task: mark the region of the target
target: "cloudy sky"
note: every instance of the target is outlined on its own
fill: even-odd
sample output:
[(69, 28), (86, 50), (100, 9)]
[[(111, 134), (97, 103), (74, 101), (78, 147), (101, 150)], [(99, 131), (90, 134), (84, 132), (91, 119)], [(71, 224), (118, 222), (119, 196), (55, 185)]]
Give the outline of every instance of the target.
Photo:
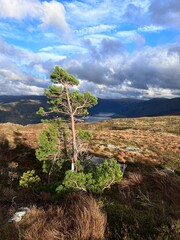
[(80, 81), (79, 89), (81, 92), (88, 91), (101, 98), (122, 98), (126, 97), (148, 99), (156, 97), (180, 97), (180, 0), (82, 0), (4, 0), (0, 0), (0, 95), (40, 95), (50, 84), (49, 76), (55, 65), (63, 67), (70, 73), (75, 75)]

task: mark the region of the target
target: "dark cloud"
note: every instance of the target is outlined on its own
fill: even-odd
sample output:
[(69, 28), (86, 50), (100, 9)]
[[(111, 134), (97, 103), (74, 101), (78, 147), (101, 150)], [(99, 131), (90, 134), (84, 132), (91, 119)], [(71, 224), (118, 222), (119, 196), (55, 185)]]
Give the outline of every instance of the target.
[[(100, 46), (93, 46), (89, 43), (89, 50), (90, 54), (88, 53), (72, 57), (71, 59), (63, 60), (60, 65), (65, 67), (69, 72), (77, 76), (77, 77), (85, 82), (85, 84), (81, 84), (81, 92), (84, 89), (89, 89), (93, 92), (98, 93), (98, 96), (106, 95), (105, 90), (110, 93), (111, 92), (110, 96), (117, 96), (119, 93), (119, 97), (136, 97), (141, 95), (146, 96), (146, 92), (153, 95), (153, 87), (155, 90), (154, 94), (158, 96), (162, 94), (160, 89), (167, 89), (164, 94), (168, 93), (170, 97), (170, 93), (180, 90), (180, 46), (178, 43), (164, 46), (162, 47), (145, 47), (142, 49), (130, 54), (123, 52), (115, 54), (109, 54), (105, 51), (107, 42), (102, 41)], [(116, 50), (112, 48), (112, 52), (116, 52)], [(111, 48), (111, 42), (108, 42)], [(97, 88), (97, 90), (92, 90), (93, 88)], [(100, 85), (101, 87), (97, 86), (96, 84)]]
[(118, 40), (114, 39), (104, 38), (101, 42), (99, 46), (94, 46), (90, 40), (88, 39), (83, 41), (84, 46), (88, 49), (89, 53), (89, 55), (97, 60), (102, 59), (106, 57), (119, 54), (122, 50), (123, 48), (123, 44)]
[(122, 50), (122, 45), (120, 41), (109, 39), (103, 39), (100, 44), (101, 45), (97, 46), (92, 45), (91, 41), (89, 40), (84, 41), (84, 45), (87, 47), (88, 51), (89, 52), (85, 54), (72, 56), (72, 58), (60, 61), (60, 65), (64, 66), (70, 73), (75, 75), (76, 76), (80, 79), (87, 80), (94, 83), (107, 85), (112, 86), (118, 83), (120, 79), (119, 77), (116, 82), (115, 78), (113, 68), (110, 63), (108, 66), (108, 61), (112, 61), (112, 59), (119, 55)]
[(108, 84), (108, 81), (107, 76), (108, 76), (110, 71), (109, 70), (107, 67), (108, 66), (103, 66), (102, 63), (94, 59), (94, 61), (91, 60), (82, 62), (81, 65), (77, 66), (72, 66), (68, 68), (68, 71), (73, 74), (77, 76), (78, 78), (83, 79), (99, 84)]
[(169, 46), (168, 53), (171, 54), (178, 54), (180, 58), (180, 37), (178, 40), (177, 38), (177, 42)]
[(179, 29), (180, 27), (180, 1), (178, 0), (162, 0), (156, 1), (158, 0), (153, 0), (149, 8), (149, 11), (151, 16), (152, 22), (156, 24), (169, 26), (173, 26)]
[(103, 39), (100, 46), (99, 51), (102, 56), (110, 56), (119, 54), (121, 51), (123, 46), (121, 42), (117, 40), (105, 39)]
[(134, 22), (138, 23), (138, 22), (142, 21), (143, 15), (143, 8), (139, 6), (137, 6), (131, 3), (132, 4), (129, 4), (127, 5), (125, 13), (123, 17), (128, 21), (130, 22)]

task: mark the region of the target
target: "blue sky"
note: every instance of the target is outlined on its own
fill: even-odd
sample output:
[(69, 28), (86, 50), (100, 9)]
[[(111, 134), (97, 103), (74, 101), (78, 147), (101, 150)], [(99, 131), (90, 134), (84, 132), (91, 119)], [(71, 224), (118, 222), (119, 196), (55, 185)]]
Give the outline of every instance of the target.
[(50, 84), (49, 76), (55, 65), (59, 65), (78, 78), (80, 82), (78, 89), (82, 92), (89, 91), (100, 98), (135, 98), (148, 99), (156, 97), (165, 97), (169, 98), (180, 97), (180, 0), (174, 0), (104, 0), (100, 1), (96, 0), (71, 0), (67, 1), (49, 0), (0, 0), (0, 95), (40, 95)]

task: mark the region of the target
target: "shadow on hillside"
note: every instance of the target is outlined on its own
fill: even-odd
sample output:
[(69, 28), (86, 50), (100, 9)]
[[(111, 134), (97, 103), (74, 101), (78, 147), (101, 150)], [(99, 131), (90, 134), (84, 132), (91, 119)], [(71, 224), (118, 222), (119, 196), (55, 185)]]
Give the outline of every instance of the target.
[[(126, 200), (130, 197), (131, 204), (133, 200), (137, 201), (137, 197), (141, 196), (145, 200), (151, 202), (157, 201), (160, 205), (163, 202), (168, 204), (173, 205), (173, 208), (180, 208), (180, 180), (179, 173), (170, 169), (165, 169), (162, 165), (158, 163), (148, 162), (136, 162), (132, 163), (129, 163), (127, 167), (127, 171), (125, 172), (123, 181), (119, 184), (112, 187), (118, 192), (120, 197), (125, 196)], [(116, 197), (118, 194), (115, 194)]]
[(143, 174), (153, 172), (155, 168), (156, 169), (163, 169), (163, 167), (160, 163), (148, 161), (141, 161), (143, 160), (139, 161), (127, 163), (127, 170), (128, 172), (139, 173)]
[(0, 137), (0, 151), (2, 151), (8, 149), (9, 149), (9, 142), (6, 137), (5, 134), (1, 134)]
[[(108, 224), (107, 234), (110, 235), (108, 239), (166, 239), (167, 235), (171, 239), (179, 239), (179, 232), (180, 186), (180, 178), (177, 176), (168, 174), (158, 170), (155, 170), (150, 173), (128, 173), (121, 183), (114, 185), (111, 189), (106, 191), (106, 202), (105, 211), (107, 212)], [(125, 238), (126, 234), (129, 237)]]
[(26, 143), (27, 138), (22, 136), (24, 135), (18, 132), (13, 132), (13, 136), (9, 139), (4, 135), (1, 135), (0, 144), (0, 155), (1, 159), (3, 159), (7, 161), (17, 161), (19, 162), (30, 155), (34, 154), (35, 151), (34, 150), (31, 146)]
[(17, 132), (13, 132), (13, 137), (12, 137), (8, 139), (5, 135), (1, 135), (0, 142), (0, 164), (1, 168), (0, 173), (0, 179), (2, 184), (8, 186), (10, 181), (11, 182), (11, 186), (9, 187), (12, 187), (12, 181), (14, 186), (17, 184), (19, 178), (22, 174), (24, 172), (28, 170), (34, 169), (41, 169), (41, 165), (40, 164), (37, 160), (35, 156), (35, 149), (31, 148), (26, 142), (27, 138), (22, 135), (21, 133)]

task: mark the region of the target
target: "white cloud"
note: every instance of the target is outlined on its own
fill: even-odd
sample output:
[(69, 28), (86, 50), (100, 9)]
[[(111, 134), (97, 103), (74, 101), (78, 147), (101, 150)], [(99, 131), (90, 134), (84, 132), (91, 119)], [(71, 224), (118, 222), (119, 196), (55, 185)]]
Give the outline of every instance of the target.
[[(176, 45), (167, 45), (163, 47), (144, 47), (140, 52), (139, 50), (132, 53), (121, 52), (121, 44), (113, 39), (103, 39), (100, 45), (95, 46), (87, 45), (86, 46), (88, 52), (75, 54), (68, 57), (59, 55), (58, 51), (65, 50), (67, 46), (59, 46), (43, 48), (38, 54), (32, 54), (4, 43), (1, 49), (2, 54), (0, 58), (0, 84), (6, 83), (1, 89), (0, 94), (18, 94), (22, 91), (23, 94), (38, 94), (43, 92), (43, 88), (49, 84), (49, 76), (55, 64), (63, 67), (80, 79), (79, 91), (90, 91), (97, 96), (102, 98), (124, 97), (153, 98), (151, 97), (168, 97), (179, 96), (180, 92), (180, 59), (178, 49)], [(24, 64), (21, 59), (27, 56), (29, 60)]]
[(115, 0), (103, 0), (101, 1), (72, 1), (70, 2), (68, 1), (64, 3), (68, 14), (67, 17), (68, 22), (76, 28), (79, 26), (89, 27), (101, 24), (103, 21), (103, 24), (119, 24), (127, 20), (131, 20), (131, 13), (129, 13), (129, 11), (132, 6), (139, 10), (136, 12), (137, 18), (140, 18), (142, 14), (147, 11), (148, 7), (149, 0), (140, 1), (134, 0), (119, 1)]
[(45, 74), (46, 74), (49, 72), (45, 69), (44, 69), (41, 63), (37, 64), (34, 64), (34, 70), (39, 73), (42, 74), (40, 73)]
[(17, 73), (14, 71), (6, 69), (2, 69), (1, 67), (0, 72), (0, 76), (4, 76), (3, 77), (5, 81), (10, 81), (8, 80), (12, 81), (16, 80), (20, 81), (18, 80), (24, 81), (24, 76), (20, 73), (21, 72)]
[(54, 0), (50, 2), (42, 2), (43, 10), (42, 16), (40, 16), (42, 23), (40, 26), (43, 28), (47, 28), (60, 29), (65, 32), (69, 31), (68, 30), (68, 25), (65, 19), (65, 11), (64, 6), (60, 3)]
[(59, 30), (66, 33), (68, 30), (68, 25), (65, 18), (65, 10), (63, 5), (59, 2), (55, 0), (49, 1), (51, 2), (45, 1), (41, 2), (40, 0), (1, 0), (0, 15), (1, 18), (6, 19), (10, 18), (11, 19), (22, 20), (28, 17), (35, 19), (41, 22), (39, 26), (46, 29), (50, 28), (54, 29)]
[(39, 9), (41, 9), (41, 5), (39, 1), (37, 0), (1, 0), (0, 15), (0, 17), (5, 18), (13, 18), (19, 20), (24, 18), (28, 16), (33, 17), (37, 17), (39, 13)]
[(135, 30), (130, 30), (132, 31), (123, 31), (117, 32), (116, 36), (124, 43), (129, 43), (133, 42), (139, 45), (143, 45), (145, 43), (145, 39), (142, 35), (138, 34)]
[(75, 34), (79, 36), (81, 36), (94, 34), (98, 33), (97, 34), (101, 33), (106, 32), (106, 33), (111, 31), (117, 27), (116, 25), (111, 25), (102, 24), (98, 25), (89, 27), (76, 30), (75, 29)]
[(137, 30), (140, 32), (157, 32), (165, 30), (165, 27), (160, 26), (156, 26), (151, 24), (152, 25), (148, 25), (143, 27), (139, 27)]
[(45, 52), (39, 52), (38, 55), (41, 59), (42, 62), (45, 62), (50, 60), (51, 61), (55, 62), (59, 61), (63, 59), (66, 59), (66, 56), (63, 56), (58, 54)]
[(35, 86), (29, 86), (25, 84), (20, 82), (20, 83), (16, 85), (16, 87), (15, 94), (19, 94), (18, 95), (23, 93), (23, 95), (42, 95), (44, 92), (44, 88)]
[(4, 79), (0, 77), (0, 83), (2, 87), (1, 86), (0, 94), (3, 95), (42, 95), (44, 91), (44, 88), (38, 87), (34, 85), (35, 86), (30, 86), (25, 83), (19, 82), (8, 81), (6, 84), (2, 84), (4, 83)]
[(106, 34), (90, 34), (92, 35), (88, 35), (84, 36), (84, 40), (90, 40), (90, 42), (93, 43), (91, 44), (96, 46), (100, 45), (103, 39), (116, 40), (118, 40), (117, 37), (105, 35)]
[(87, 52), (86, 48), (80, 46), (74, 45), (60, 45), (56, 46), (50, 46), (43, 48), (38, 51), (43, 52), (55, 53), (60, 55), (64, 54), (62, 55), (68, 55), (78, 53), (85, 53)]
[(2, 39), (0, 37), (0, 53), (11, 58), (11, 59), (15, 61), (17, 60), (22, 63), (27, 63), (32, 61), (37, 62), (39, 61), (39, 56), (34, 53), (25, 49), (11, 45), (7, 43)]
[(42, 93), (41, 89), (42, 89), (47, 85), (46, 74), (50, 75), (48, 70), (48, 74), (46, 68), (42, 65), (41, 58), (36, 54), (26, 50), (22, 48), (18, 48), (7, 43), (0, 39), (0, 86), (1, 84), (0, 94), (30, 94), (35, 93), (35, 90), (37, 90), (35, 94)]
[(103, 18), (107, 17), (109, 10), (110, 9), (105, 8), (105, 6), (103, 0), (101, 4), (97, 3), (95, 7), (87, 2), (73, 1), (75, 2), (66, 2), (65, 4), (68, 14), (67, 18), (69, 22), (77, 26), (79, 25), (84, 26), (95, 25), (99, 23), (102, 19)]
[(148, 86), (150, 87), (146, 90), (142, 92), (142, 97), (150, 99), (148, 98), (170, 98), (179, 97), (180, 95), (180, 91), (176, 90), (168, 89), (158, 88), (150, 86)]

